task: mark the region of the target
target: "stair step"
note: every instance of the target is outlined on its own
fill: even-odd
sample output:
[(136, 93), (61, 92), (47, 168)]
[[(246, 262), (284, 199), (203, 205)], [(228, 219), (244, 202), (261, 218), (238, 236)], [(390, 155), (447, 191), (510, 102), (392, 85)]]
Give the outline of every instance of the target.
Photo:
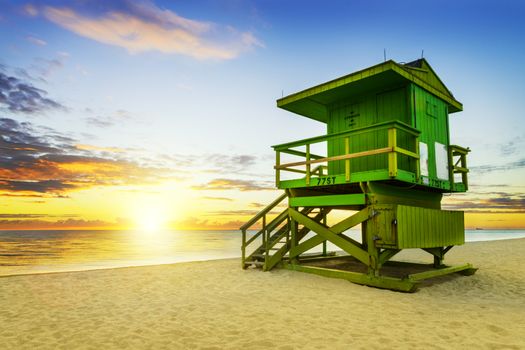
[(248, 265), (263, 266), (264, 264), (264, 262), (256, 261), (245, 261), (245, 264)]

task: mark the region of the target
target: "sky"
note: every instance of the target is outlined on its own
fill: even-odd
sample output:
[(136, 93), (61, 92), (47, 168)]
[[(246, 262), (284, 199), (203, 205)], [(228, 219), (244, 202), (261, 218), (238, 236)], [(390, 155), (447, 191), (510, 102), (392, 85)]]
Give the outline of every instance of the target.
[(444, 208), (465, 211), (467, 228), (525, 228), (525, 124), (523, 120), (525, 88), (525, 3), (521, 1), (328, 1), (198, 1), (0, 1), (0, 229), (122, 229), (126, 228), (235, 229), (279, 195), (274, 183), (274, 153), (270, 145), (326, 134), (326, 125), (276, 108), (277, 98), (382, 62), (386, 58), (405, 63), (424, 56), (464, 108), (463, 112), (451, 115), (451, 142), (472, 149), (468, 156), (470, 192), (444, 196)]

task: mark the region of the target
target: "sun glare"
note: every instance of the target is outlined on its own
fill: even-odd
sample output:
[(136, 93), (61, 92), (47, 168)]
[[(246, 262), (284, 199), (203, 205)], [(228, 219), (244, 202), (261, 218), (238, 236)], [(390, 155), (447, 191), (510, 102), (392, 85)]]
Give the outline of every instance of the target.
[(155, 232), (167, 228), (167, 224), (168, 220), (167, 215), (165, 215), (165, 210), (166, 209), (152, 206), (146, 206), (140, 209), (135, 212), (135, 224), (136, 228), (142, 231), (149, 232)]

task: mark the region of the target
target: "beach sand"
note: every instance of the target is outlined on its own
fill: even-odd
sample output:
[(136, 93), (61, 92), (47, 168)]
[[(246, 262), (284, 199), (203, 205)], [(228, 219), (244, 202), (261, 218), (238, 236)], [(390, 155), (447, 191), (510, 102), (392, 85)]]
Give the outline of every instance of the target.
[[(471, 263), (480, 269), (474, 276), (443, 277), (411, 294), (395, 292), (356, 285), (346, 281), (279, 269), (264, 273), (258, 270), (242, 270), (238, 259), (64, 273), (18, 276), (0, 278), (0, 349), (180, 349), (393, 349), (525, 349), (525, 276), (521, 268), (525, 255), (525, 239), (471, 243), (452, 249), (445, 260), (449, 264)], [(419, 250), (403, 252), (395, 259), (431, 262), (431, 256)]]

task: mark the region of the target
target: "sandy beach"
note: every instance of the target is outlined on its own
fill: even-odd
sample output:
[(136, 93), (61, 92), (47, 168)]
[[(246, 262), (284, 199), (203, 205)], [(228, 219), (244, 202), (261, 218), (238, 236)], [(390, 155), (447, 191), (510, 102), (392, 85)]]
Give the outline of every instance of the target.
[[(453, 249), (447, 256), (446, 264), (470, 262), (480, 269), (475, 275), (468, 277), (457, 275), (437, 279), (412, 294), (401, 293), (361, 286), (345, 281), (279, 269), (265, 273), (258, 270), (241, 270), (238, 259), (64, 273), (18, 276), (0, 278), (0, 349), (157, 349), (161, 348), (184, 349), (393, 349), (525, 349), (525, 277), (519, 269), (525, 255), (525, 238), (516, 240), (470, 243)], [(431, 262), (431, 257), (423, 251), (403, 251), (395, 260)]]

